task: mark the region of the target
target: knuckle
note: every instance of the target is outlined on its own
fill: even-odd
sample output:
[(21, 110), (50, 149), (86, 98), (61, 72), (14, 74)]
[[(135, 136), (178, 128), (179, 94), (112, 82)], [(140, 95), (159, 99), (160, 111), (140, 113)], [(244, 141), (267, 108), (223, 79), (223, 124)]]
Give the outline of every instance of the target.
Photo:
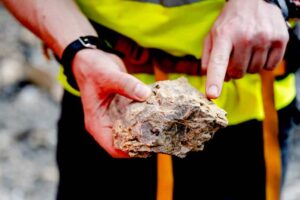
[(273, 42), (276, 47), (285, 47), (287, 44), (289, 40), (289, 35), (288, 33), (284, 33), (275, 38)]
[(251, 35), (250, 34), (246, 34), (244, 33), (240, 39), (242, 44), (246, 46), (252, 46), (253, 44), (253, 39)]
[(215, 36), (218, 37), (225, 35), (229, 34), (228, 33), (228, 28), (225, 26), (217, 26), (213, 28), (213, 31), (212, 31)]
[(126, 91), (131, 91), (133, 89), (133, 85), (131, 79), (127, 76), (128, 75), (122, 72), (118, 72), (117, 77), (114, 78), (117, 78), (113, 81), (111, 81), (114, 89), (116, 90), (114, 92), (118, 93), (122, 93)]
[(252, 68), (248, 70), (249, 75), (250, 74), (253, 74), (258, 73), (257, 69), (254, 69)]
[(271, 34), (266, 32), (260, 32), (256, 35), (255, 39), (256, 37), (257, 43), (260, 45), (258, 46), (262, 46), (264, 47), (270, 43), (271, 39)]
[(265, 69), (269, 71), (271, 71), (275, 69), (275, 65), (270, 65), (264, 68)]
[(124, 76), (122, 76), (122, 82), (121, 80), (122, 84), (120, 85), (119, 86), (119, 91), (122, 91), (133, 92), (137, 84), (136, 82), (131, 79), (131, 77), (124, 74)]
[(256, 63), (257, 64), (252, 64), (252, 65), (248, 70), (247, 72), (251, 74), (259, 73), (261, 68), (263, 67), (261, 66), (260, 65)]
[(229, 74), (230, 78), (235, 79), (239, 79), (243, 77), (244, 75), (244, 70), (235, 68), (229, 68), (228, 71), (228, 76)]
[(121, 66), (123, 65), (123, 62), (120, 58), (120, 57), (114, 54), (110, 53), (109, 55), (110, 57), (113, 61), (114, 62), (118, 65)]
[(289, 35), (287, 34), (283, 34), (279, 39), (281, 40), (284, 45), (288, 43), (289, 39)]

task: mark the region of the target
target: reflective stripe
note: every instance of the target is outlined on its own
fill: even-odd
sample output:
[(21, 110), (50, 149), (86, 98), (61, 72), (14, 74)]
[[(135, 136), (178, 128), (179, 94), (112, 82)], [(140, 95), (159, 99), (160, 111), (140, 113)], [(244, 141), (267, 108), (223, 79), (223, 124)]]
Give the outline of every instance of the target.
[(135, 0), (137, 1), (146, 2), (158, 4), (162, 5), (166, 7), (172, 7), (184, 5), (194, 3), (202, 0)]

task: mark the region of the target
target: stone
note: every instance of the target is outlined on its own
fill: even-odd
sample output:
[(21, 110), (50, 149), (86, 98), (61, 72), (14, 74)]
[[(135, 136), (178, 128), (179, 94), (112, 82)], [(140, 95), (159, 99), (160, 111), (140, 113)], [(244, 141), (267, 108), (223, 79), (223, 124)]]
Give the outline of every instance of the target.
[(152, 93), (150, 97), (144, 102), (133, 101), (121, 96), (116, 95), (110, 106), (110, 115), (113, 121), (113, 138), (115, 147), (126, 152), (132, 157), (148, 157), (153, 153), (160, 153), (172, 155), (183, 158), (191, 151), (201, 151), (204, 147), (204, 143), (212, 138), (215, 132), (221, 128), (226, 127), (228, 123), (226, 116), (226, 112), (220, 108), (188, 83), (187, 79), (182, 77), (176, 80), (159, 81), (151, 85)]

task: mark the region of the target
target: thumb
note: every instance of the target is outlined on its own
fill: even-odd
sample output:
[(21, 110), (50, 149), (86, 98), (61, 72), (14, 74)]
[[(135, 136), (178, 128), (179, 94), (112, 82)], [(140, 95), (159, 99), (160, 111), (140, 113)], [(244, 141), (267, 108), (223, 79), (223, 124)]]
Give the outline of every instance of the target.
[(139, 101), (144, 101), (149, 97), (151, 93), (151, 88), (146, 85), (136, 78), (131, 75), (128, 74), (120, 71), (110, 71), (109, 76), (112, 78), (108, 79), (110, 83), (104, 83), (109, 85), (109, 90), (114, 93), (117, 93), (123, 96)]

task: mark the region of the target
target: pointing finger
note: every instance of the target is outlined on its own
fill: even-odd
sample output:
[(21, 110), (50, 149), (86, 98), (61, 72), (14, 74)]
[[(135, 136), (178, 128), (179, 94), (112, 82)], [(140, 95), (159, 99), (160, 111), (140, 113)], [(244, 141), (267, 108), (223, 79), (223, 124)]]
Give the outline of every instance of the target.
[(210, 98), (214, 99), (219, 97), (221, 91), (229, 61), (230, 56), (232, 49), (232, 43), (229, 39), (221, 38), (216, 38), (213, 42), (213, 44), (211, 52), (209, 59), (207, 73), (206, 90), (206, 94), (208, 98)]
[(210, 52), (211, 52), (212, 43), (211, 38), (211, 34), (209, 34), (206, 38), (204, 44), (204, 45), (201, 61), (202, 62), (201, 65), (201, 71), (204, 73), (206, 73), (208, 65)]

